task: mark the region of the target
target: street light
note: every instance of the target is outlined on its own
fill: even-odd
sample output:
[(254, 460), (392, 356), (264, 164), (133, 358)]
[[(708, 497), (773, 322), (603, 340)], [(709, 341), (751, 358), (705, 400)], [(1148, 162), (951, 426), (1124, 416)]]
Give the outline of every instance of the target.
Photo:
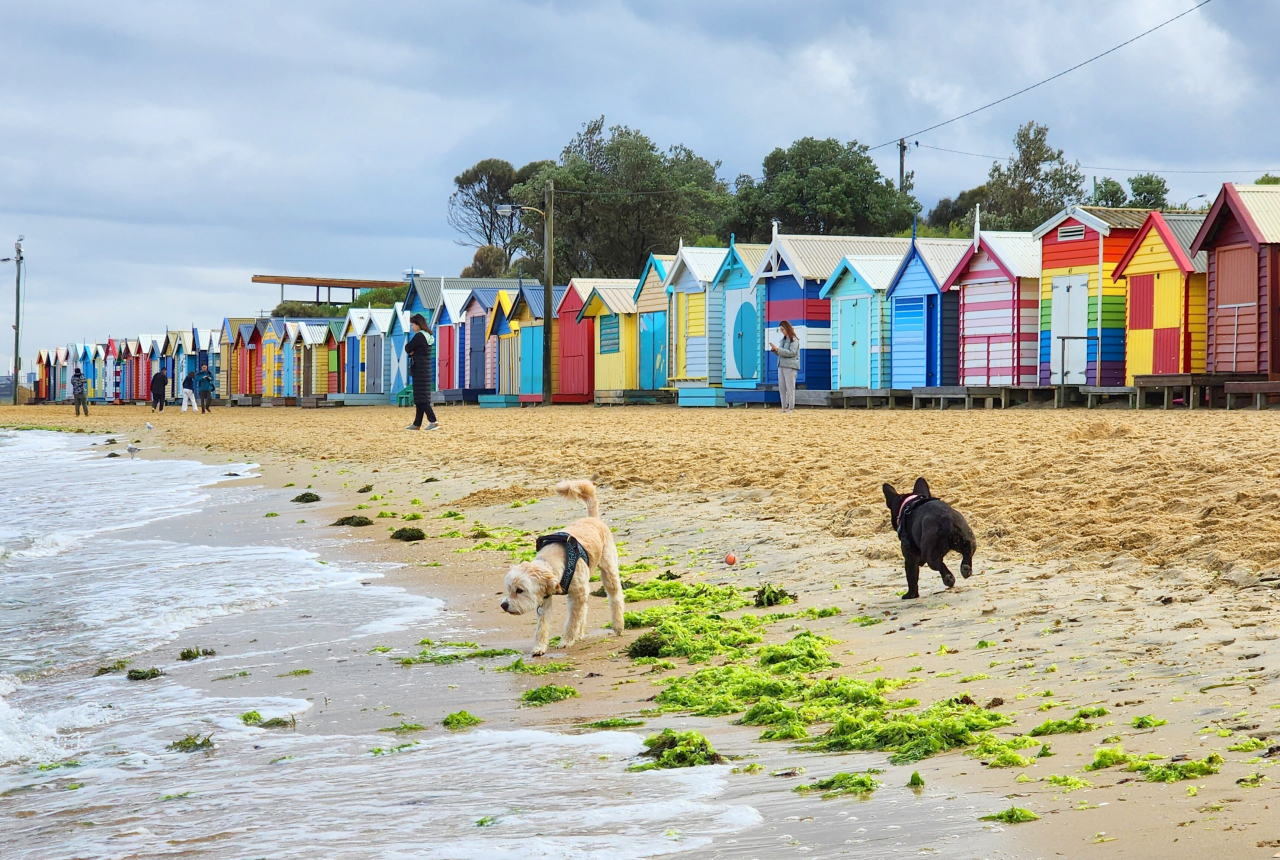
[(544, 219), (544, 268), (543, 287), (544, 291), (542, 385), (542, 402), (544, 406), (550, 406), (552, 402), (552, 339), (550, 329), (550, 321), (553, 308), (554, 260), (553, 241), (554, 199), (554, 183), (548, 180), (545, 191), (545, 211), (529, 206), (518, 204), (501, 204), (495, 209), (500, 216), (509, 217), (527, 211), (536, 213)]
[(1194, 200), (1207, 198), (1207, 194), (1202, 193), (1188, 199), (1184, 204), (1183, 208), (1188, 210), (1190, 202)]
[(15, 261), (15, 319), (13, 327), (15, 334), (14, 347), (13, 386), (12, 399), (13, 405), (18, 405), (18, 393), (20, 362), (19, 354), (20, 346), (21, 277), (23, 259), (22, 244), (25, 238), (24, 234), (19, 236), (15, 244), (15, 253), (13, 257), (7, 258), (0, 258), (0, 262)]

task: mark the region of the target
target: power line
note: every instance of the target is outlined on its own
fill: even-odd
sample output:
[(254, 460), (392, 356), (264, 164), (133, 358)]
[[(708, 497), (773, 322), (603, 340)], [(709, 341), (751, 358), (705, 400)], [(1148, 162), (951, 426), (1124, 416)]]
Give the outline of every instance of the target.
[[(1277, 168), (1234, 168), (1187, 170), (1182, 169), (1138, 168), (1109, 166), (1083, 165), (1079, 166), (1084, 169), (1113, 171), (1123, 173), (1149, 173), (1195, 175), (1234, 174), (1258, 174), (1274, 172), (1280, 172)], [(999, 156), (958, 150), (924, 144), (917, 144), (921, 147), (937, 151), (1008, 162), (1012, 160), (1012, 156)]]
[(1211, 0), (1202, 0), (1193, 7), (1107, 50), (1056, 74), (1001, 98), (957, 116), (906, 135), (898, 135), (891, 140), (870, 148), (874, 150), (896, 144), (902, 139), (932, 131), (990, 108), (1051, 82), (1102, 58), (1140, 39), (1207, 5)]

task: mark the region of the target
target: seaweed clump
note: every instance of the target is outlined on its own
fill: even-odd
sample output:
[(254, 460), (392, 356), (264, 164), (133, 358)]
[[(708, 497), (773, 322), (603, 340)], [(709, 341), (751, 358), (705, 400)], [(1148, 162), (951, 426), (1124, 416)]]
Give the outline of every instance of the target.
[(140, 669), (135, 669), (127, 671), (127, 680), (134, 681), (150, 680), (162, 676), (164, 673), (158, 668), (152, 667), (144, 670)]
[(1155, 718), (1153, 715), (1142, 715), (1134, 717), (1131, 724), (1134, 728), (1141, 729), (1149, 729), (1159, 727), (1167, 724), (1167, 720)]
[(362, 515), (349, 515), (338, 519), (331, 525), (338, 526), (360, 527), (372, 525), (372, 520)]
[(447, 729), (451, 731), (458, 731), (481, 724), (484, 722), (481, 718), (475, 716), (464, 710), (447, 715), (442, 721), (442, 725)]
[(762, 608), (796, 602), (797, 596), (793, 593), (786, 591), (784, 587), (765, 582), (756, 592), (754, 599), (754, 606)]
[(126, 670), (130, 660), (126, 659), (118, 659), (110, 664), (98, 667), (94, 674), (95, 677), (122, 671)]
[(1213, 753), (1203, 759), (1159, 764), (1148, 761), (1136, 761), (1129, 764), (1128, 771), (1133, 772), (1142, 772), (1146, 781), (1169, 783), (1217, 774), (1224, 760), (1218, 753)]
[(894, 764), (910, 763), (953, 749), (971, 746), (978, 742), (978, 733), (1010, 724), (1012, 720), (1006, 715), (987, 711), (979, 706), (964, 702), (964, 698), (936, 702), (918, 713), (906, 711), (887, 712), (880, 708), (851, 708), (840, 714), (827, 733), (807, 747), (815, 750), (832, 751), (891, 751), (890, 762)]
[(521, 699), (525, 704), (535, 707), (562, 701), (571, 698), (579, 697), (579, 693), (574, 687), (570, 686), (544, 685), (544, 686), (529, 690), (522, 694)]
[(421, 528), (413, 527), (402, 527), (392, 532), (391, 539), (409, 542), (419, 541), (425, 539), (426, 535)]
[(616, 717), (592, 722), (586, 724), (586, 728), (605, 729), (630, 728), (646, 725), (644, 721), (626, 718)]
[(573, 664), (566, 662), (549, 661), (545, 663), (525, 663), (522, 656), (509, 665), (497, 668), (497, 671), (504, 671), (538, 676), (558, 672), (571, 671), (575, 668)]
[(884, 772), (878, 769), (872, 769), (861, 773), (839, 772), (828, 778), (810, 784), (796, 786), (793, 791), (802, 795), (817, 791), (823, 791), (821, 798), (826, 799), (848, 794), (863, 795), (870, 794), (883, 784), (874, 775)]
[(629, 766), (628, 771), (682, 768), (723, 763), (725, 759), (710, 744), (704, 735), (696, 731), (679, 732), (667, 727), (661, 733), (651, 736), (643, 741), (646, 748), (640, 755), (655, 759), (651, 762)]
[(368, 493), (372, 492), (373, 488), (373, 484), (366, 484), (357, 490), (358, 493)]
[(167, 748), (174, 751), (185, 752), (193, 752), (201, 750), (209, 750), (215, 748), (212, 739), (212, 733), (202, 738), (198, 735), (189, 735), (180, 740), (169, 744)]
[(313, 503), (321, 501), (321, 497), (317, 494), (311, 491), (307, 491), (295, 496), (292, 500), (293, 503)]
[(179, 659), (183, 661), (193, 661), (203, 656), (216, 656), (216, 651), (212, 649), (202, 648), (184, 648), (179, 655)]
[(1033, 758), (1023, 756), (1016, 751), (1036, 746), (1038, 742), (1025, 735), (1016, 736), (1008, 740), (1003, 740), (989, 733), (984, 733), (978, 736), (976, 745), (965, 753), (971, 757), (988, 760), (984, 762), (989, 768), (1005, 768), (1012, 767), (1023, 768), (1032, 766), (1035, 762)]
[(1049, 720), (1030, 730), (1029, 735), (1035, 737), (1068, 733), (1082, 733), (1094, 730), (1097, 726), (1086, 721), (1079, 715), (1069, 720)]
[(1009, 809), (981, 817), (979, 820), (1000, 822), (1008, 824), (1021, 823), (1039, 820), (1040, 816), (1026, 809), (1014, 806), (1011, 806)]

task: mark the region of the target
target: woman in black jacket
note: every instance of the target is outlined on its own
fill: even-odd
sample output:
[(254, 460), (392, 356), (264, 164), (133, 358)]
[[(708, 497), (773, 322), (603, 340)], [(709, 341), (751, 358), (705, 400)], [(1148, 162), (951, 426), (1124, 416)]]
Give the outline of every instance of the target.
[(433, 341), (427, 330), (428, 326), (426, 319), (420, 314), (414, 314), (410, 319), (412, 334), (403, 347), (409, 358), (409, 368), (413, 391), (416, 414), (414, 422), (406, 427), (406, 430), (416, 431), (422, 429), (422, 422), (424, 415), (430, 420), (425, 429), (429, 431), (438, 429), (439, 425), (431, 405), (430, 378), (430, 347)]
[(160, 368), (152, 377), (150, 383), (151, 407), (153, 412), (158, 411), (163, 412), (164, 408), (166, 391), (169, 380), (163, 368)]

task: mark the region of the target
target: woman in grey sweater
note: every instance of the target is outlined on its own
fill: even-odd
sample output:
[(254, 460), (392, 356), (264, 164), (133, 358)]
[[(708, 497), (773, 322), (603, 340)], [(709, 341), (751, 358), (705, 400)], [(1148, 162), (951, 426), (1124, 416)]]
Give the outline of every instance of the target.
[(780, 343), (770, 347), (777, 357), (780, 400), (782, 413), (794, 412), (795, 402), (796, 379), (799, 367), (800, 344), (796, 333), (789, 321), (781, 320), (780, 327), (783, 337)]

